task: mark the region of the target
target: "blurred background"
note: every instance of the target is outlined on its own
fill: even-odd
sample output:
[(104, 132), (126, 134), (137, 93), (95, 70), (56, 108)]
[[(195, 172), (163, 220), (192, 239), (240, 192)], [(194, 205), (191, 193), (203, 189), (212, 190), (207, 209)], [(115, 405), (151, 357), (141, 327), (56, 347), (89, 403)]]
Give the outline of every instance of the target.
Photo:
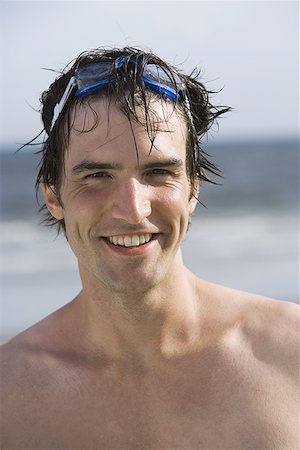
[(190, 73), (195, 66), (201, 68), (201, 79), (207, 88), (219, 92), (210, 99), (215, 104), (230, 105), (234, 110), (219, 121), (219, 126), (212, 129), (204, 140), (204, 148), (223, 171), (222, 186), (205, 186), (201, 192), (201, 200), (207, 207), (199, 205), (183, 247), (185, 263), (198, 276), (213, 282), (279, 299), (298, 302), (299, 275), (298, 254), (298, 207), (299, 181), (298, 177), (299, 101), (298, 30), (299, 14), (297, 1), (25, 1), (2, 1), (0, 5), (1, 52), (2, 66), (0, 73), (0, 112), (1, 228), (0, 237), (1, 255), (0, 282), (1, 304), (1, 340), (9, 338), (72, 299), (80, 289), (75, 258), (64, 239), (41, 225), (34, 190), (34, 183), (39, 157), (34, 153), (39, 147), (27, 147), (15, 154), (17, 148), (37, 135), (42, 128), (38, 111), (40, 94), (51, 84), (56, 74), (43, 68), (59, 70), (82, 51), (100, 46), (135, 46), (152, 50), (161, 57)]

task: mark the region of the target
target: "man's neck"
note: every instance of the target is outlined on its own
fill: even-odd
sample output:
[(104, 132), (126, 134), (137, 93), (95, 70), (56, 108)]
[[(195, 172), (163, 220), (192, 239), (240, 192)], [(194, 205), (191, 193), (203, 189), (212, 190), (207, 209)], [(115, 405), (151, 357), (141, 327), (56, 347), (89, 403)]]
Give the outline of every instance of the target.
[(172, 277), (147, 292), (137, 295), (125, 293), (117, 293), (98, 287), (91, 283), (86, 283), (83, 276), (83, 289), (76, 300), (78, 311), (81, 317), (81, 324), (85, 331), (85, 335), (89, 337), (89, 341), (109, 355), (122, 358), (129, 354), (139, 356), (150, 363), (155, 359), (168, 358), (174, 355), (188, 353), (199, 339), (200, 330), (199, 305), (195, 278), (186, 268), (182, 267), (177, 276), (175, 271)]

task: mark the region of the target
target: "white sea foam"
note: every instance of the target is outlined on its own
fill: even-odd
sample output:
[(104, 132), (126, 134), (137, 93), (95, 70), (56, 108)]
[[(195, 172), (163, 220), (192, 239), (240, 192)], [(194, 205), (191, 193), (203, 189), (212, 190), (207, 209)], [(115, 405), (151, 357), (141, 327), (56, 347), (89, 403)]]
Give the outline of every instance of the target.
[(76, 260), (68, 244), (63, 236), (56, 236), (53, 232), (33, 223), (18, 221), (12, 221), (10, 222), (4, 222), (0, 224), (0, 247), (2, 256), (0, 267), (0, 273), (4, 275), (15, 274), (13, 275), (22, 274), (49, 272), (61, 270), (71, 270), (76, 268)]

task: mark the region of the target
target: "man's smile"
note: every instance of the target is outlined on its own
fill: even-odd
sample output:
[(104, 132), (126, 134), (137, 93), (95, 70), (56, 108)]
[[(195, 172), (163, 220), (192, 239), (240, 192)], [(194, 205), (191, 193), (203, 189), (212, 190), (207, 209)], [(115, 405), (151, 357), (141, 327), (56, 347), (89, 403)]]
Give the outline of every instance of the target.
[(146, 243), (150, 241), (151, 240), (153, 235), (149, 233), (145, 233), (147, 234), (135, 235), (131, 236), (127, 235), (121, 236), (123, 235), (115, 236), (111, 236), (107, 238), (109, 241), (115, 245), (129, 247), (137, 247)]
[(105, 237), (102, 238), (107, 245), (113, 250), (117, 252), (121, 255), (138, 255), (142, 254), (149, 249), (150, 246), (152, 246), (153, 242), (157, 240), (161, 233), (144, 233), (146, 234), (132, 235), (120, 235)]

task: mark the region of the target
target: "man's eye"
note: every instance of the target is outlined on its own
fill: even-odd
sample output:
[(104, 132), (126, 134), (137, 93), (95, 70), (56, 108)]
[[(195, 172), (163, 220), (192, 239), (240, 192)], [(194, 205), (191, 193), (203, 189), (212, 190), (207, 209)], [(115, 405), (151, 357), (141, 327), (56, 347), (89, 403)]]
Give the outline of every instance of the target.
[(172, 173), (168, 170), (166, 169), (162, 169), (158, 168), (157, 169), (153, 169), (150, 171), (150, 175), (169, 175)]
[(104, 172), (96, 172), (85, 176), (85, 179), (98, 178), (106, 178), (110, 177), (110, 175)]

